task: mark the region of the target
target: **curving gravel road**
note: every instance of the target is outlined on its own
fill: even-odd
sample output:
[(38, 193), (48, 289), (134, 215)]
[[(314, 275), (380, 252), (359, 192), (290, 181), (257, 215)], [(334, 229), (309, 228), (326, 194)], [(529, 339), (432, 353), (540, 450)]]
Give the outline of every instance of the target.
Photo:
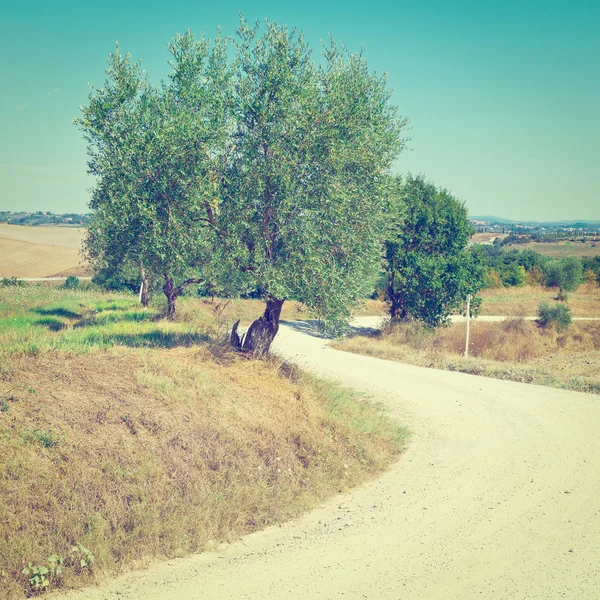
[(598, 600), (600, 593), (600, 405), (597, 396), (418, 367), (335, 351), (301, 323), (283, 325), (276, 341), (276, 351), (315, 372), (368, 392), (384, 402), (394, 416), (411, 427), (413, 434), (409, 447), (397, 464), (375, 482), (333, 500), (300, 519), (249, 536), (217, 552), (176, 560), (111, 581), (108, 585), (68, 595), (69, 600), (93, 599), (166, 600), (259, 599), (488, 600), (553, 599)]

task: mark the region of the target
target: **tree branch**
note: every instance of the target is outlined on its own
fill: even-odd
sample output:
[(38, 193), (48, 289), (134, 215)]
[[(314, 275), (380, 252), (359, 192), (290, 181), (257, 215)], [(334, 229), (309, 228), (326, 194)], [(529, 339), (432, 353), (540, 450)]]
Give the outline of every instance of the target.
[(189, 278), (181, 283), (175, 290), (175, 291), (178, 297), (182, 292), (184, 288), (185, 287), (192, 284), (202, 284), (206, 282), (207, 281), (203, 279)]

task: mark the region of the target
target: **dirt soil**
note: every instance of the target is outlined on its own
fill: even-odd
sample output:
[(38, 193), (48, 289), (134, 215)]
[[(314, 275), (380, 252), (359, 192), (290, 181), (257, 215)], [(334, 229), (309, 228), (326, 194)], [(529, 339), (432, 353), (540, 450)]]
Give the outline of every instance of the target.
[(347, 495), (341, 495), (298, 520), (254, 534), (218, 551), (173, 561), (111, 581), (105, 586), (68, 595), (69, 600), (118, 598), (123, 600), (238, 599), (336, 599), (411, 600), (592, 599), (600, 598), (600, 505), (600, 439), (598, 432), (600, 409), (597, 396), (418, 367), (332, 350), (304, 322), (283, 326), (275, 343), (277, 352), (312, 370), (373, 394), (387, 405), (391, 413), (413, 428), (413, 440), (399, 462), (381, 478)]

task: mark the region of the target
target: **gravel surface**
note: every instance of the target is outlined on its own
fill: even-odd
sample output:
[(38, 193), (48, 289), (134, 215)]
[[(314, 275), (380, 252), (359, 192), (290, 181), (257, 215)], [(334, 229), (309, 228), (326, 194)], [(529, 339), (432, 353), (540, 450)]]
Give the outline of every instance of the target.
[[(254, 534), (216, 551), (169, 562), (110, 581), (107, 585), (70, 594), (68, 600), (95, 599), (161, 600), (198, 599), (294, 599), (453, 600), (550, 599), (597, 600), (600, 596), (600, 404), (597, 396), (406, 365), (332, 350), (303, 323), (283, 325), (274, 346), (277, 352), (317, 373), (366, 391), (414, 431), (408, 449), (397, 463), (379, 479), (348, 494), (338, 496), (300, 519)], [(360, 325), (371, 326), (372, 322), (358, 318)]]

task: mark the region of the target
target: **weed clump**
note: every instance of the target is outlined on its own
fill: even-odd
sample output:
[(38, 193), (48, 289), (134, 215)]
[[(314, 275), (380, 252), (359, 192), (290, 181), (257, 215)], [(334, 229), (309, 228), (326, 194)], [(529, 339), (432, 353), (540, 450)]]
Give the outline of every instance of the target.
[(76, 289), (79, 287), (80, 281), (78, 277), (74, 276), (68, 276), (64, 284), (64, 288), (67, 289)]

